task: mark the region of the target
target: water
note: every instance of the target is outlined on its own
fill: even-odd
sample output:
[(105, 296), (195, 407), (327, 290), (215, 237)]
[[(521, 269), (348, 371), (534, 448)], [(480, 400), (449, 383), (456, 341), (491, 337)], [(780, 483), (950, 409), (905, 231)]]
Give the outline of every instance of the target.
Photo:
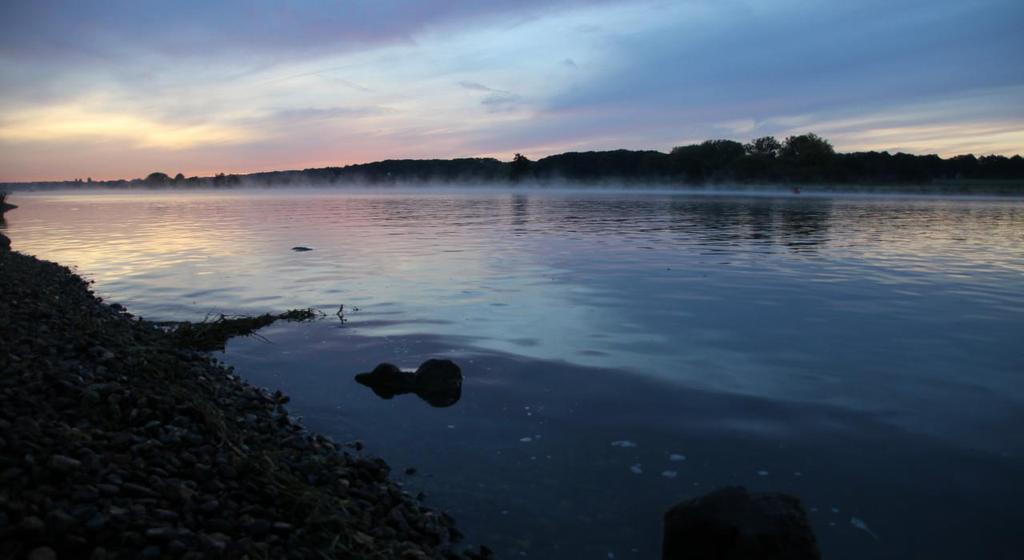
[[(1024, 542), (1024, 348), (1024, 201), (988, 199), (738, 196), (627, 192), (343, 191), (19, 194), (5, 225), (16, 249), (76, 267), (102, 295), (152, 319), (200, 319), (211, 313), (253, 313), (313, 306), (327, 311), (328, 319), (312, 324), (279, 324), (230, 344), (224, 358), (254, 384), (281, 388), (293, 396), (291, 407), (311, 427), (343, 440), (363, 439), (372, 453), (385, 457), (411, 492), (425, 491), (428, 503), (452, 512), (471, 541), (488, 543), (506, 558), (656, 558), (660, 545), (662, 512), (674, 503), (726, 484), (797, 493), (805, 502), (827, 558), (1016, 558)], [(462, 397), (453, 407), (435, 408), (411, 394), (383, 401), (351, 378), (385, 360), (410, 369), (432, 356), (455, 358), (467, 375)], [(347, 323), (332, 315), (344, 303)]]

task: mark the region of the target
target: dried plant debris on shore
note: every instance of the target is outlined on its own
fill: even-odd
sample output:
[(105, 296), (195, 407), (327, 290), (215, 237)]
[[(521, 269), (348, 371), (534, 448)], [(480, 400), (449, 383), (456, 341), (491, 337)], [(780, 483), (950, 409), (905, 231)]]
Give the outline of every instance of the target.
[(277, 315), (267, 314), (256, 316), (228, 316), (221, 314), (213, 318), (208, 317), (200, 322), (178, 322), (160, 323), (178, 342), (183, 347), (201, 351), (216, 351), (223, 350), (227, 341), (233, 337), (255, 335), (257, 331), (279, 320), (294, 322), (302, 322), (315, 320), (325, 316), (324, 312), (311, 308), (305, 309), (293, 309)]
[(490, 558), (490, 551), (459, 552), (453, 544), (460, 536), (449, 516), (426, 508), (389, 479), (389, 468), (383, 461), (358, 455), (322, 436), (307, 431), (285, 410), (286, 396), (247, 386), (234, 372), (204, 353), (183, 345), (179, 336), (96, 299), (83, 281), (67, 268), (9, 251), (0, 251), (0, 558), (46, 557), (112, 559), (135, 558)]

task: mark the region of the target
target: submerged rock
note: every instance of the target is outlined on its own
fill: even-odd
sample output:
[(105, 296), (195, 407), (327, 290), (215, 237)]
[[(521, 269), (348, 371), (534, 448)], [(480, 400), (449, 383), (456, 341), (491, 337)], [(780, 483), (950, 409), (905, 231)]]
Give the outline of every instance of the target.
[(414, 393), (431, 405), (437, 407), (446, 407), (454, 404), (461, 398), (462, 377), (461, 368), (449, 359), (429, 359), (421, 364), (415, 373), (403, 371), (393, 364), (381, 363), (370, 372), (357, 374), (354, 379), (361, 384), (369, 387), (381, 398), (390, 399), (397, 395)]
[(804, 509), (797, 497), (780, 493), (752, 493), (741, 487), (727, 487), (676, 505), (665, 514), (664, 521), (663, 560), (736, 560), (747, 559), (770, 560), (821, 560), (820, 550)]

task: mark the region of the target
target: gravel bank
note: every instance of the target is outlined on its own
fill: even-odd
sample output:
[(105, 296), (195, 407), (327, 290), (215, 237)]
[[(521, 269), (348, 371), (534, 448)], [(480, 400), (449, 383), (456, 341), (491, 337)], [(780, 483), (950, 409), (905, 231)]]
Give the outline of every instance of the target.
[(336, 444), (297, 425), (284, 407), (288, 397), (251, 387), (205, 353), (187, 348), (163, 330), (93, 296), (86, 283), (67, 268), (4, 249), (0, 243), (0, 558), (405, 558), (490, 558), (489, 552), (456, 551), (453, 543), (460, 537), (450, 517), (426, 508), (389, 479), (389, 469), (382, 460), (360, 456), (356, 448)]

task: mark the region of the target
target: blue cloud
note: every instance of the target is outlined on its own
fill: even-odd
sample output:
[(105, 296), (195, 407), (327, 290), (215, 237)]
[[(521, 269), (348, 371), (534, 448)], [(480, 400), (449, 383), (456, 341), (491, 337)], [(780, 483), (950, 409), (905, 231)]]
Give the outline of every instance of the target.
[(604, 71), (587, 81), (550, 99), (551, 110), (577, 110), (581, 107), (649, 107), (654, 111), (724, 119), (744, 108), (752, 116), (796, 112), (809, 112), (837, 106), (886, 104), (959, 91), (1024, 84), (1024, 69), (1018, 53), (1024, 52), (1024, 3), (1006, 0), (905, 2), (873, 1), (850, 3), (779, 3), (780, 8), (755, 13), (730, 2), (720, 4), (710, 13), (687, 19), (673, 19), (639, 33), (612, 34), (604, 51)]

